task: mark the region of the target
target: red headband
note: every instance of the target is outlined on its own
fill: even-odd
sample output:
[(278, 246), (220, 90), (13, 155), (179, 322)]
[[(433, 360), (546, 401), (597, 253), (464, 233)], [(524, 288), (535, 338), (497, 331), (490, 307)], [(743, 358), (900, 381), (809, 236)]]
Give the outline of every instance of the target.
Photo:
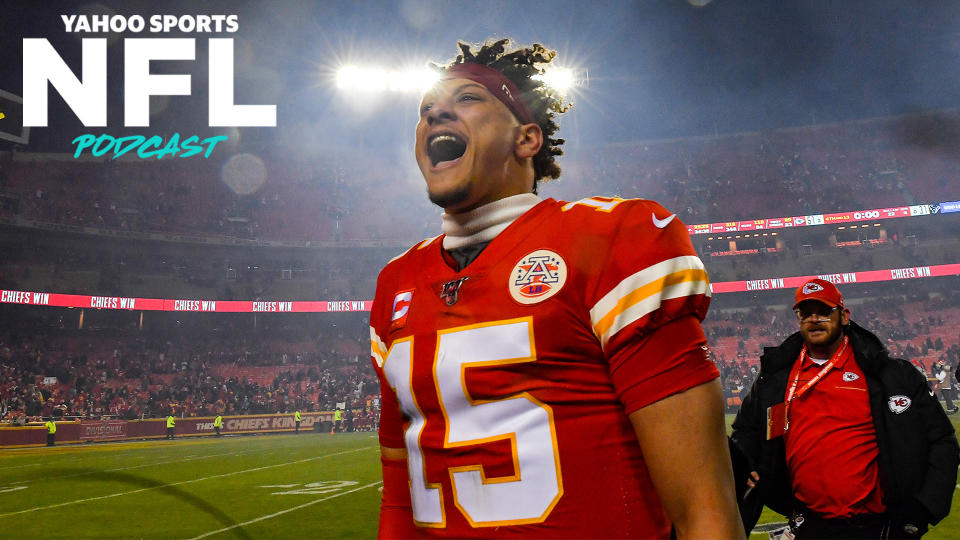
[(514, 83), (497, 70), (481, 64), (469, 62), (457, 64), (447, 69), (443, 79), (464, 78), (477, 82), (485, 87), (512, 112), (515, 117), (523, 124), (536, 123), (532, 113), (521, 97), (521, 93)]

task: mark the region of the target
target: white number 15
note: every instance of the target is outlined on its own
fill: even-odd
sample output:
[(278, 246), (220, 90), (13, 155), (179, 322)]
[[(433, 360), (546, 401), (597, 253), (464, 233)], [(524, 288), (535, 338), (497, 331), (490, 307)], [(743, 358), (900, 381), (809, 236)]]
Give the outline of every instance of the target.
[[(563, 494), (561, 474), (552, 409), (525, 391), (502, 399), (480, 400), (472, 398), (464, 377), (467, 368), (529, 362), (537, 360), (530, 317), (479, 324), (439, 331), (433, 373), (444, 423), (444, 449), (509, 440), (515, 472), (512, 476), (487, 478), (480, 463), (448, 468), (453, 490), (453, 502), (471, 525), (479, 527), (535, 523), (544, 521)], [(414, 519), (420, 526), (445, 527), (446, 513), (440, 485), (426, 483), (424, 456), (419, 442), (427, 423), (412, 391), (411, 370), (414, 342), (412, 337), (392, 344), (384, 364), (388, 380), (396, 384), (395, 390), (402, 410), (412, 419), (404, 434), (407, 451)]]

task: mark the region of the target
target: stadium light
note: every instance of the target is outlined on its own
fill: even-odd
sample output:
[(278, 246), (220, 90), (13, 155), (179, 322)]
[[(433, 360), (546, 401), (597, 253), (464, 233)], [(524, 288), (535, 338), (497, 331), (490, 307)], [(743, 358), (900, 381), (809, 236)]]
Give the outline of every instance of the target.
[(554, 68), (548, 70), (542, 75), (536, 75), (531, 78), (543, 81), (546, 85), (552, 88), (561, 95), (565, 95), (576, 85), (576, 79), (573, 70), (568, 68)]
[[(336, 85), (338, 89), (347, 92), (387, 92), (420, 93), (430, 88), (439, 79), (439, 74), (435, 71), (427, 68), (396, 70), (354, 65), (347, 65), (336, 71)], [(585, 69), (551, 68), (542, 75), (533, 76), (540, 80), (565, 97), (574, 87), (588, 87), (588, 77)]]
[(350, 92), (422, 92), (434, 84), (438, 78), (437, 73), (429, 69), (391, 70), (354, 66), (345, 66), (337, 71), (336, 78), (337, 89)]

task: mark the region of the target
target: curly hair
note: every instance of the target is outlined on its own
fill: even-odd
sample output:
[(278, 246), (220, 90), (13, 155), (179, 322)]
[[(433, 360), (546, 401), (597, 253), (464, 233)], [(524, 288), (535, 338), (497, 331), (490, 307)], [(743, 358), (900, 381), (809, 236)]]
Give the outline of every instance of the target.
[(559, 128), (555, 116), (568, 110), (571, 105), (541, 80), (533, 77), (544, 73), (543, 67), (552, 61), (557, 53), (539, 44), (534, 44), (529, 47), (507, 49), (510, 39), (501, 39), (496, 41), (488, 41), (474, 50), (469, 43), (457, 42), (461, 52), (444, 70), (461, 63), (477, 63), (497, 70), (514, 83), (521, 93), (521, 97), (532, 113), (543, 134), (544, 142), (537, 154), (533, 157), (534, 177), (533, 193), (537, 193), (537, 187), (540, 180), (557, 179), (562, 171), (555, 159), (564, 153), (560, 147), (565, 143), (564, 139), (554, 137)]

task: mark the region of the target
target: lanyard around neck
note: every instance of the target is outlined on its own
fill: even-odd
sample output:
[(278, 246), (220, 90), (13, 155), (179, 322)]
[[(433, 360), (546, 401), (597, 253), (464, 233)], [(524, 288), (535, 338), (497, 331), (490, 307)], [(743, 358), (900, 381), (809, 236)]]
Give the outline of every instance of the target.
[(827, 374), (842, 357), (848, 344), (848, 337), (844, 336), (841, 347), (833, 354), (829, 361), (822, 368), (819, 373), (798, 390), (797, 388), (804, 361), (808, 356), (806, 342), (803, 346), (800, 357), (800, 361), (796, 375), (788, 392), (786, 399), (784, 414), (785, 418), (784, 431), (789, 430), (789, 411), (792, 401), (805, 393), (809, 390), (821, 379)]

